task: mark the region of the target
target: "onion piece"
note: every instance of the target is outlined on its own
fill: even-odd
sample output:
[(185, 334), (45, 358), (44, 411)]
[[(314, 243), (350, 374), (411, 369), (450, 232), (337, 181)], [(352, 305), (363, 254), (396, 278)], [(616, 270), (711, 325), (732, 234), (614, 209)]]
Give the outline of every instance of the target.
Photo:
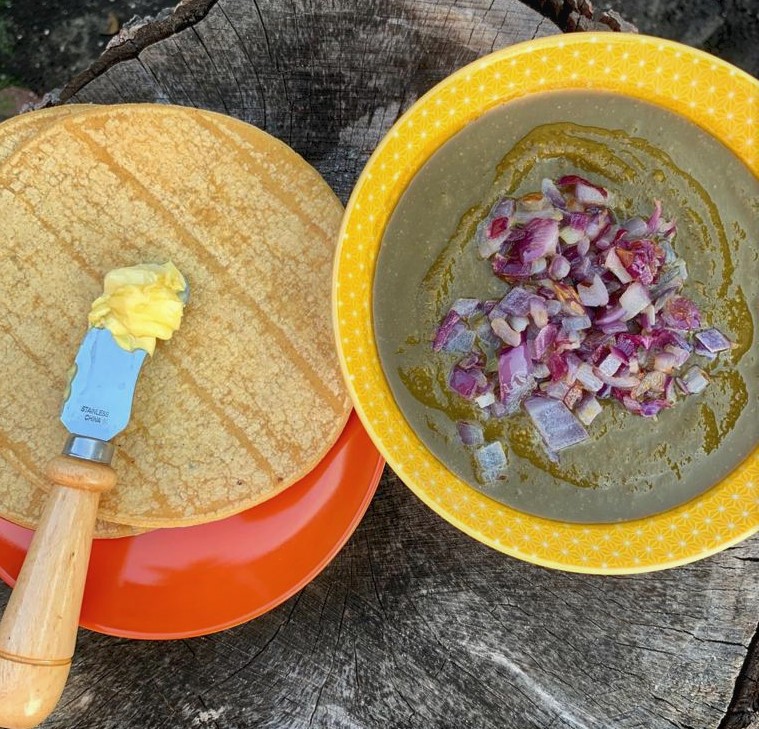
[(597, 372), (599, 376), (602, 374), (608, 377), (613, 377), (617, 373), (624, 362), (619, 356), (612, 351), (603, 359), (597, 367)]
[(530, 322), (529, 318), (525, 316), (517, 316), (513, 315), (509, 316), (507, 320), (512, 329), (517, 332), (523, 332), (529, 326)]
[[(681, 295), (688, 268), (672, 247), (676, 224), (663, 218), (661, 202), (655, 201), (649, 218), (634, 216), (620, 225), (608, 205), (608, 191), (578, 176), (570, 175), (555, 181), (544, 179), (538, 192), (499, 201), (477, 227), (476, 241), (496, 276), (510, 284), (500, 300), (456, 299), (433, 336), (433, 350), (463, 355), (447, 374), (451, 391), (479, 406), (479, 419), (507, 417), (526, 400), (536, 412), (542, 412), (548, 400), (569, 413), (574, 408), (584, 423), (591, 423), (600, 411), (599, 398), (614, 398), (635, 415), (651, 418), (677, 401), (679, 388), (685, 395), (704, 390), (709, 379), (698, 366), (679, 374), (694, 352), (711, 360), (734, 345), (715, 328), (700, 331), (701, 315), (693, 301)], [(552, 444), (544, 437), (550, 458), (556, 458)], [(485, 436), (476, 436), (480, 446)]]
[(712, 353), (716, 353), (731, 349), (733, 345), (717, 328), (711, 328), (706, 330), (696, 333), (695, 338), (705, 349)]
[(543, 196), (554, 206), (561, 209), (566, 209), (566, 202), (562, 194), (554, 182), (548, 178), (544, 178), (541, 183), (541, 191)]
[(551, 278), (558, 281), (563, 279), (570, 273), (570, 263), (563, 255), (555, 255), (552, 259), (548, 269), (549, 275)]
[(491, 482), (501, 477), (507, 465), (507, 461), (503, 445), (498, 441), (494, 441), (480, 448), (474, 452), (474, 458), (478, 467), (480, 480), (487, 482)]
[(567, 316), (562, 321), (563, 328), (568, 332), (575, 332), (582, 330), (589, 329), (591, 326), (591, 319), (586, 315), (581, 316)]
[(497, 401), (494, 392), (491, 391), (479, 396), (475, 398), (475, 402), (481, 409), (485, 409)]
[(437, 330), (432, 347), (434, 352), (439, 352), (445, 344), (451, 337), (458, 322), (462, 319), (456, 311), (450, 310)]
[(484, 430), (480, 424), (467, 421), (459, 421), (457, 424), (457, 428), (461, 442), (466, 446), (476, 446), (484, 444)]
[(559, 234), (560, 239), (568, 246), (573, 246), (577, 244), (582, 240), (587, 238), (584, 228), (580, 229), (576, 228), (571, 225), (560, 227)]
[(595, 418), (602, 412), (602, 407), (596, 398), (591, 395), (586, 395), (578, 404), (575, 409), (574, 412), (577, 418), (585, 425), (590, 425)]
[(456, 329), (449, 338), (442, 346), (441, 350), (446, 352), (457, 353), (469, 353), (474, 345), (476, 336), (474, 332), (461, 325), (460, 328)]
[(522, 342), (521, 334), (517, 332), (509, 325), (505, 319), (501, 318), (495, 318), (491, 320), (491, 327), (494, 333), (505, 343), (511, 347), (517, 347)]
[(677, 296), (667, 301), (662, 310), (662, 320), (668, 327), (684, 331), (688, 331), (698, 329), (700, 325), (700, 313), (697, 307), (691, 300), (681, 296)]
[[(530, 301), (534, 296), (533, 292), (515, 285), (507, 294), (496, 306), (495, 310), (502, 312), (509, 315), (522, 316), (527, 316), (530, 311)], [(493, 312), (489, 315), (493, 318)]]
[(522, 263), (529, 263), (533, 260), (555, 254), (559, 239), (557, 220), (541, 219), (537, 218), (527, 223), (524, 228), (527, 234), (524, 240), (519, 243)]
[(514, 396), (526, 395), (528, 391), (533, 389), (535, 384), (532, 376), (532, 363), (527, 351), (527, 346), (523, 343), (518, 346), (502, 351), (498, 358), (498, 377), (501, 401), (512, 400)]
[(656, 355), (654, 361), (654, 368), (655, 370), (669, 374), (677, 367), (677, 359), (674, 354), (667, 352), (663, 352)]
[(650, 300), (646, 286), (636, 281), (629, 284), (619, 299), (619, 304), (625, 309), (625, 315), (621, 318), (626, 321), (632, 319), (650, 304)]
[(608, 249), (604, 261), (604, 266), (616, 276), (621, 283), (625, 284), (631, 282), (632, 278), (623, 265), (616, 252), (616, 249), (613, 247)]
[(544, 383), (545, 387), (541, 386), (541, 389), (550, 397), (561, 400), (566, 396), (570, 389), (570, 386), (566, 383), (562, 381), (551, 381)]
[(583, 361), (577, 369), (575, 376), (577, 381), (579, 381), (584, 387), (586, 389), (592, 392), (596, 392), (601, 389), (604, 383), (593, 371), (592, 367)]
[(529, 301), (529, 314), (536, 326), (543, 328), (548, 324), (548, 312), (545, 300), (539, 296), (532, 296)]
[(537, 428), (546, 445), (553, 451), (559, 451), (588, 439), (588, 433), (563, 402), (552, 398), (533, 396), (525, 401), (524, 406), (528, 414)]
[(451, 308), (454, 311), (462, 318), (468, 319), (476, 314), (480, 313), (482, 309), (482, 305), (479, 299), (473, 298), (460, 298), (455, 301)]
[(708, 386), (709, 382), (705, 372), (699, 367), (694, 365), (682, 376), (681, 381), (684, 388), (690, 394), (697, 394), (703, 391)]
[(608, 305), (609, 297), (608, 291), (601, 278), (598, 274), (595, 274), (591, 284), (578, 284), (577, 290), (581, 303), (585, 306), (590, 306), (595, 307)]

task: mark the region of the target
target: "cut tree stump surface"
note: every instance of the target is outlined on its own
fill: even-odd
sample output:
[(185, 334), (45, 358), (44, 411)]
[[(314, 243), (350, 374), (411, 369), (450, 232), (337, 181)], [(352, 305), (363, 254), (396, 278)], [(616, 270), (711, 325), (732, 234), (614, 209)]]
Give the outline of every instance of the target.
[[(595, 577), (549, 571), (503, 556), (464, 536), (425, 507), (386, 469), (379, 491), (353, 538), (322, 574), (293, 598), (257, 620), (213, 636), (172, 642), (135, 642), (81, 631), (71, 677), (57, 712), (44, 726), (70, 729), (185, 727), (298, 729), (302, 727), (502, 729), (734, 729), (759, 726), (759, 637), (759, 542), (756, 538), (699, 563), (664, 572), (628, 577)], [(514, 42), (577, 28), (626, 27), (620, 17), (594, 16), (586, 1), (535, 0), (536, 11), (514, 0), (420, 1), (187, 0), (172, 13), (126, 26), (98, 63), (47, 98), (47, 103), (167, 102), (206, 108), (238, 117), (265, 129), (291, 145), (320, 171), (344, 201), (373, 148), (401, 113), (440, 79), (479, 56)], [(10, 590), (0, 585), (0, 608), (5, 606)]]

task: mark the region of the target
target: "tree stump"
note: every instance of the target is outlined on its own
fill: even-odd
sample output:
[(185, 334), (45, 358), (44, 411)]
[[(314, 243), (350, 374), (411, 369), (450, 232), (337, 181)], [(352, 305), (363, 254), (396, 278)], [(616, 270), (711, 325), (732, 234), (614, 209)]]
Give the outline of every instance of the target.
[[(421, 504), (387, 469), (377, 496), (350, 543), (315, 581), (280, 607), (250, 623), (209, 637), (168, 643), (139, 643), (82, 631), (69, 685), (49, 727), (362, 727), (439, 727), (488, 729), (735, 728), (759, 725), (759, 640), (757, 630), (759, 540), (754, 539), (704, 561), (667, 572), (616, 578), (564, 574), (528, 565), (492, 551), (460, 533)], [(420, 95), (453, 70), (501, 46), (570, 29), (597, 27), (588, 1), (533, 0), (540, 13), (514, 0), (333, 0), (317, 3), (300, 0), (186, 0), (172, 13), (128, 24), (94, 66), (48, 97), (46, 103), (169, 102), (206, 108), (242, 118), (286, 141), (315, 166), (345, 201), (365, 161), (388, 128)], [(603, 27), (626, 27), (620, 18), (606, 15)], [(6, 601), (9, 589), (1, 587), (0, 602)]]

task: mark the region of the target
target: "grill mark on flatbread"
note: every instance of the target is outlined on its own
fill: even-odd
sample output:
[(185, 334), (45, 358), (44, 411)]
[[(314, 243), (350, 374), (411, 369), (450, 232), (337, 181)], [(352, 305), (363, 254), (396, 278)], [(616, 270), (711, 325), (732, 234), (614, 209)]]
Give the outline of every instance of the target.
[[(23, 467), (26, 472), (24, 475), (35, 485), (39, 485), (41, 481), (39, 474), (40, 470), (39, 465), (32, 456), (30, 449), (23, 443), (13, 440), (10, 436), (4, 429), (0, 427), (0, 446), (5, 452), (9, 452), (14, 456), (14, 460)], [(22, 469), (16, 467), (17, 472), (21, 472)]]
[(221, 134), (233, 144), (239, 156), (245, 159), (251, 167), (255, 168), (262, 187), (287, 210), (298, 218), (304, 224), (306, 228), (316, 233), (321, 237), (329, 237), (329, 232), (314, 223), (300, 207), (293, 204), (291, 199), (280, 192), (269, 174), (239, 140), (238, 138), (227, 130), (209, 120), (198, 116), (193, 118), (196, 123), (206, 130), (216, 134)]
[(78, 267), (97, 281), (102, 281), (102, 273), (98, 272), (92, 265), (90, 261), (69, 245), (61, 238), (59, 232), (43, 219), (35, 210), (32, 204), (23, 197), (22, 194), (11, 192), (16, 200), (20, 202), (34, 219), (39, 222), (40, 226), (45, 230), (76, 263)]
[(23, 340), (18, 336), (13, 327), (8, 326), (4, 321), (0, 319), (0, 332), (8, 336), (24, 356), (27, 358), (41, 370), (48, 374), (52, 383), (55, 384), (59, 381), (60, 373), (55, 373), (47, 359), (39, 356), (36, 352), (23, 342)]
[(177, 369), (181, 381), (191, 387), (197, 396), (216, 416), (223, 426), (226, 432), (237, 440), (247, 453), (269, 477), (275, 480), (279, 478), (266, 457), (260, 451), (242, 428), (233, 421), (217, 403), (215, 398), (201, 387), (189, 370), (179, 365), (174, 356), (164, 352), (163, 356), (168, 356), (169, 360)]
[(212, 275), (224, 280), (227, 287), (232, 290), (245, 306), (249, 308), (258, 319), (263, 321), (272, 333), (281, 350), (295, 367), (304, 375), (316, 393), (336, 415), (344, 409), (343, 399), (333, 394), (321, 378), (298, 351), (287, 335), (269, 315), (227, 272), (195, 237), (183, 226), (179, 224), (161, 202), (150, 190), (129, 171), (117, 162), (101, 147), (82, 130), (72, 128), (72, 125), (66, 125), (67, 130), (74, 137), (88, 147), (96, 158), (130, 183), (133, 187), (151, 207), (157, 213), (176, 231), (184, 244), (191, 249), (198, 259)]

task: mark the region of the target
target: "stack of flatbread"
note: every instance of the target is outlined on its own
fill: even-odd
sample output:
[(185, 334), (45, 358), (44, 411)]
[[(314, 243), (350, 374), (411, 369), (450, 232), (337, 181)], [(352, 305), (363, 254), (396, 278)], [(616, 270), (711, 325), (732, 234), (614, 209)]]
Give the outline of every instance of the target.
[(237, 513), (276, 495), (313, 469), (337, 439), (351, 410), (333, 342), (330, 314), (331, 270), (342, 206), (318, 173), (290, 148), (260, 130), (228, 117), (198, 110), (156, 105), (126, 105), (109, 107), (73, 106), (25, 114), (0, 125), (0, 215), (3, 253), (0, 270), (0, 515), (21, 525), (34, 526), (47, 496), (43, 465), (61, 449), (67, 433), (58, 418), (68, 370), (86, 330), (88, 311), (110, 269), (142, 263), (172, 261), (188, 279), (192, 295), (179, 332), (147, 361), (140, 376), (129, 427), (115, 439), (118, 486), (102, 498), (96, 537), (118, 536), (149, 528), (198, 524)]

